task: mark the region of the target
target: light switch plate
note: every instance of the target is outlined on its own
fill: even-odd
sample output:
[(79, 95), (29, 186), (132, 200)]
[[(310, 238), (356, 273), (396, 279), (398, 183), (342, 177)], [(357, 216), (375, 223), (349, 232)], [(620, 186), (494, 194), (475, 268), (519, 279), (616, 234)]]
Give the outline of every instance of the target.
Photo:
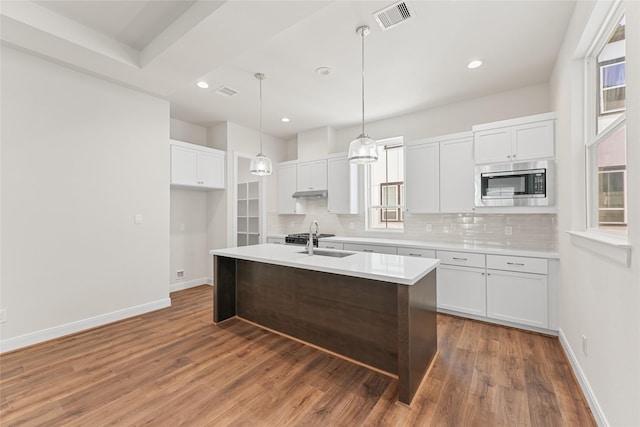
[(137, 224), (142, 224), (143, 220), (143, 215), (141, 214), (136, 214), (134, 217), (134, 223)]

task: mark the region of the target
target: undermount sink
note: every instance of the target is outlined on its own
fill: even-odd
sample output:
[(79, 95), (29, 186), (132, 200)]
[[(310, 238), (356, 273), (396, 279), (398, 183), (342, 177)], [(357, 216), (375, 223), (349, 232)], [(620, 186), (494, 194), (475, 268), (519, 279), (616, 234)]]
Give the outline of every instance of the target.
[[(326, 256), (331, 257), (342, 258), (347, 256), (354, 255), (353, 253), (343, 252), (331, 251), (316, 249), (314, 249), (313, 254), (314, 255)], [(308, 254), (308, 251), (304, 250), (306, 251), (298, 252), (299, 253), (304, 254)]]

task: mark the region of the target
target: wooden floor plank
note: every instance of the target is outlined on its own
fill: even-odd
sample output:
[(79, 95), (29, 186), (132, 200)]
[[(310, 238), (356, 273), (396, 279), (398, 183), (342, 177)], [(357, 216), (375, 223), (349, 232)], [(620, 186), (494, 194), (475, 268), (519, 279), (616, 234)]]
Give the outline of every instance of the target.
[(212, 287), (203, 286), (173, 293), (171, 307), (27, 348), (0, 355), (0, 425), (61, 425), (68, 426), (109, 425), (324, 426), (432, 426), (441, 425), (542, 426), (567, 425), (596, 426), (594, 421), (556, 338), (445, 315), (438, 315), (438, 356), (410, 406), (398, 404), (398, 380), (237, 319), (212, 325)]

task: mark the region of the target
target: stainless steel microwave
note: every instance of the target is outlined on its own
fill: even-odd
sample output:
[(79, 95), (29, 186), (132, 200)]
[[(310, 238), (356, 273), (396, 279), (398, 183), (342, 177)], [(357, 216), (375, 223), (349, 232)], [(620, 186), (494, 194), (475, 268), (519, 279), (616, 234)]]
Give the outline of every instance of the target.
[(553, 161), (549, 160), (539, 161), (475, 166), (475, 205), (479, 207), (541, 206), (550, 206), (554, 204), (554, 183), (555, 177)]

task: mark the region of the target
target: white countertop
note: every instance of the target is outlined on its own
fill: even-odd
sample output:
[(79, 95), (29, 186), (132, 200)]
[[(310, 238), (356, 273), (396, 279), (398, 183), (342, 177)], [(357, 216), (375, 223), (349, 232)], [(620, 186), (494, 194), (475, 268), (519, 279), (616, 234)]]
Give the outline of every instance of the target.
[(379, 238), (372, 238), (336, 236), (319, 239), (324, 242), (354, 243), (375, 245), (398, 246), (423, 249), (445, 250), (467, 252), (472, 252), (497, 255), (504, 255), (534, 257), (538, 258), (555, 259), (559, 259), (559, 254), (555, 252), (525, 249), (505, 248), (478, 245), (434, 242), (426, 242), (410, 240)]
[[(246, 260), (330, 273), (338, 274), (407, 285), (413, 285), (437, 267), (440, 261), (436, 259), (373, 253), (341, 251), (330, 250), (334, 252), (353, 253), (351, 255), (341, 258), (317, 255), (311, 256), (305, 253), (299, 253), (305, 250), (304, 246), (273, 244), (261, 244), (241, 247), (211, 250), (210, 254)], [(314, 249), (319, 253), (324, 249)]]

